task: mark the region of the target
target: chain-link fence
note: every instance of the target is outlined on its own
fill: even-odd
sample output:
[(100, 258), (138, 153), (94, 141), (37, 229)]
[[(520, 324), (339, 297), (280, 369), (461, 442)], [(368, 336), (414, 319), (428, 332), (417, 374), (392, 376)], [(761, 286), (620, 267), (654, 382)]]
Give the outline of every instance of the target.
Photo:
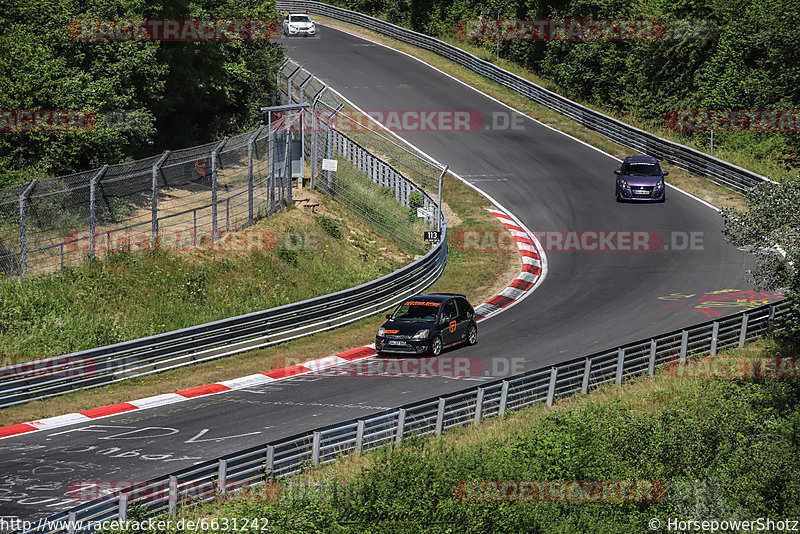
[[(422, 239), (424, 230), (437, 229), (438, 213), (436, 204), (420, 192), (424, 189), (436, 199), (443, 168), (413, 147), (392, 136), (369, 116), (348, 103), (343, 97), (317, 79), (300, 65), (290, 60), (282, 66), (278, 81), (283, 101), (289, 104), (309, 104), (296, 126), (301, 131), (300, 148), (308, 171), (310, 188), (330, 196), (347, 207), (378, 232), (390, 237), (403, 248), (418, 254), (426, 248)], [(336, 170), (330, 170), (335, 159)], [(368, 157), (369, 152), (380, 159)], [(413, 183), (403, 180), (403, 175)]]
[[(143, 250), (157, 245), (167, 249), (193, 247), (218, 238), (226, 232), (242, 229), (275, 212), (291, 197), (290, 145), (301, 136), (296, 128), (261, 128), (208, 144), (172, 151), (133, 162), (105, 166), (84, 172), (42, 180), (34, 180), (24, 185), (0, 189), (0, 275), (17, 276), (57, 270), (66, 265), (78, 265), (89, 256), (119, 251)], [(290, 125), (300, 117), (287, 117)]]

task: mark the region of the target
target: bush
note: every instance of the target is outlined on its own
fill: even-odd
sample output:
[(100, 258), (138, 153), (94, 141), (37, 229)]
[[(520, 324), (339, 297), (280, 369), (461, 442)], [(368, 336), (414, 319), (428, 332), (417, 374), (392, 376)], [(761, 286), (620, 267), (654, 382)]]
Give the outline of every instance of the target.
[(330, 217), (323, 215), (317, 216), (317, 221), (322, 227), (328, 235), (335, 239), (340, 239), (342, 236), (342, 230), (337, 221)]

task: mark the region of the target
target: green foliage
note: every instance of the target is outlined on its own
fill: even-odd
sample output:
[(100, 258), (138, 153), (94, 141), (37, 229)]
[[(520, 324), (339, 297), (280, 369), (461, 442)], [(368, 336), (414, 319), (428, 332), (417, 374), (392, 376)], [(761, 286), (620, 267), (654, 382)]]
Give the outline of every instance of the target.
[[(73, 40), (66, 29), (71, 21), (82, 19), (153, 19), (276, 18), (274, 0), (256, 3), (249, 0), (144, 2), (136, 0), (115, 3), (96, 0), (81, 2), (74, 0), (36, 2), (25, 0), (3, 3), (0, 18), (0, 110), (84, 110), (96, 113), (99, 119), (98, 127), (89, 131), (62, 133), (38, 132), (13, 132), (0, 135), (0, 187), (28, 181), (37, 174), (61, 175), (146, 156), (162, 150), (203, 143), (253, 126), (261, 119), (258, 109), (275, 89), (275, 73), (284, 53), (279, 45), (256, 41), (200, 42), (88, 41)], [(113, 124), (120, 115), (133, 118), (125, 128)]]
[[(750, 274), (758, 286), (767, 290), (785, 289), (794, 305), (784, 324), (787, 330), (781, 334), (786, 348), (794, 353), (800, 348), (800, 285), (800, 223), (798, 208), (800, 204), (800, 176), (777, 183), (762, 183), (746, 192), (747, 210), (726, 209), (721, 212), (724, 220), (726, 240), (738, 247), (748, 247), (757, 258), (757, 268)], [(779, 247), (783, 254), (775, 247)]]
[(283, 261), (290, 265), (295, 267), (298, 265), (298, 261), (299, 253), (296, 249), (288, 248), (282, 246), (277, 248), (279, 258)]
[(330, 217), (325, 215), (321, 215), (317, 217), (317, 221), (326, 233), (330, 236), (335, 239), (340, 239), (342, 236), (342, 230), (338, 222)]

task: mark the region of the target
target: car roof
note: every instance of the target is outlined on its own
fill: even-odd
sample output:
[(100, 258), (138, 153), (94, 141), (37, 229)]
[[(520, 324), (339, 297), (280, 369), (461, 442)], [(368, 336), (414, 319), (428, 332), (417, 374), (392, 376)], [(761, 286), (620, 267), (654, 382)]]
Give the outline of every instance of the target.
[(434, 294), (419, 295), (407, 298), (404, 302), (413, 301), (443, 302), (450, 299), (454, 297), (466, 298), (465, 294), (445, 293), (432, 293)]
[(656, 163), (658, 162), (657, 158), (651, 156), (639, 155), (634, 156), (630, 156), (626, 157), (625, 162), (639, 162)]

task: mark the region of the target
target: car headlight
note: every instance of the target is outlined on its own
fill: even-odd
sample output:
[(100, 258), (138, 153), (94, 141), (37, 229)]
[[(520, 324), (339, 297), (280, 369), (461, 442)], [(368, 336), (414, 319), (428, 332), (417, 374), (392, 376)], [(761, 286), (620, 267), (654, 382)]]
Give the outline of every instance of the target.
[(384, 327), (380, 327), (378, 330), (377, 334), (379, 337), (383, 337), (385, 332), (385, 328)]
[(663, 186), (663, 180), (660, 180), (656, 183), (655, 188), (656, 189), (661, 189)]
[(629, 188), (627, 181), (625, 179), (621, 179), (620, 182), (622, 187), (626, 189)]
[(421, 340), (427, 338), (429, 331), (428, 329), (424, 329), (419, 331), (412, 337), (412, 339), (417, 340)]

